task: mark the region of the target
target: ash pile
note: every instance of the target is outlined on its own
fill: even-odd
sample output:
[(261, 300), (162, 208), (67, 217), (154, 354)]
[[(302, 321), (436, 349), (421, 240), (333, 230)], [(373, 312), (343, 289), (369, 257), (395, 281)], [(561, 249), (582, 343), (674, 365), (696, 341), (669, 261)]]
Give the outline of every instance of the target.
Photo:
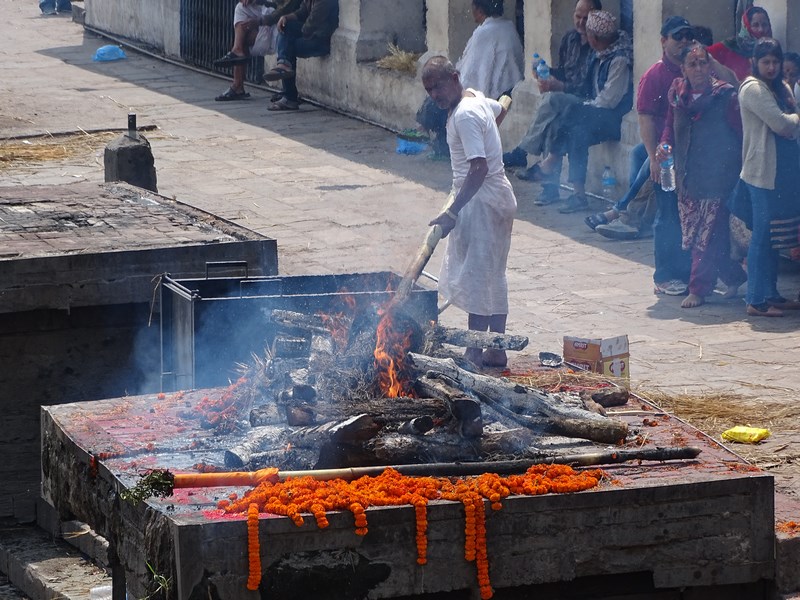
[(550, 394), (484, 373), (463, 358), (463, 347), (521, 350), (529, 343), (527, 337), (445, 328), (432, 323), (421, 324), (400, 310), (374, 308), (345, 314), (310, 314), (272, 309), (269, 318), (277, 332), (269, 349), (242, 368), (244, 376), (230, 393), (233, 407), (225, 418), (212, 425), (229, 440), (224, 460), (226, 469), (255, 470), (269, 465), (284, 470), (328, 469), (367, 466), (548, 459), (569, 449), (623, 444), (628, 434), (627, 423), (604, 415), (603, 397), (612, 405), (627, 402), (627, 391), (612, 388), (592, 398), (575, 394)]

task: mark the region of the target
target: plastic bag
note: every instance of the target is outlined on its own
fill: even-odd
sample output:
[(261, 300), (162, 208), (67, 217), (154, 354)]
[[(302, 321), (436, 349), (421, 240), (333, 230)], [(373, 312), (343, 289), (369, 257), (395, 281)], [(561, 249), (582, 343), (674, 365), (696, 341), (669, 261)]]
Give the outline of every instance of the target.
[(128, 58), (121, 47), (113, 45), (107, 45), (99, 48), (97, 50), (93, 57), (93, 61), (113, 61)]
[(744, 426), (736, 426), (727, 430), (721, 434), (722, 439), (729, 441), (744, 443), (757, 443), (770, 436), (771, 432), (767, 429), (756, 428)]
[(396, 150), (397, 154), (414, 155), (422, 153), (427, 147), (427, 143), (423, 141), (416, 141), (405, 139), (398, 136)]

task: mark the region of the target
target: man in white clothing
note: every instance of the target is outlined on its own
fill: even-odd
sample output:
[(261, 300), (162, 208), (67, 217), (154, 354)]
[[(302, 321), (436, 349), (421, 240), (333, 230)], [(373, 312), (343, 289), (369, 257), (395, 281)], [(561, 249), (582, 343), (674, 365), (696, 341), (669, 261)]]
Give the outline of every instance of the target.
[[(457, 70), (447, 58), (440, 56), (428, 60), (422, 70), (422, 81), (427, 93), (438, 107), (447, 111), (447, 139), (451, 152), (454, 201), (429, 224), (440, 224), (448, 241), (439, 282), (439, 292), (453, 304), (468, 313), (468, 328), (480, 331), (504, 332), (508, 310), (508, 292), (506, 268), (514, 217), (517, 205), (513, 190), (504, 173), (501, 142), (497, 126), (505, 115), (505, 110), (497, 101), (487, 98), (480, 92), (463, 88)], [(506, 366), (506, 356), (503, 351), (469, 348), (465, 356), (477, 365)]]

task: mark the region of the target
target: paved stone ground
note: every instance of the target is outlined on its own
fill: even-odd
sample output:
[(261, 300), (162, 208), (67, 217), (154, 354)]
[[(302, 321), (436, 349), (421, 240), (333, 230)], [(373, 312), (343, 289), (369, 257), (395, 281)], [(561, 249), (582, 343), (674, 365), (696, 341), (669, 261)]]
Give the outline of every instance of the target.
[[(395, 154), (392, 133), (305, 103), (298, 113), (268, 113), (267, 91), (253, 88), (250, 102), (216, 103), (212, 98), (227, 86), (225, 81), (129, 51), (127, 60), (108, 63), (92, 62), (93, 51), (107, 42), (64, 17), (43, 18), (30, 0), (0, 0), (6, 19), (0, 26), (5, 77), (0, 84), (0, 129), (4, 136), (126, 127), (128, 111), (137, 112), (139, 124), (159, 127), (148, 135), (155, 157), (160, 192), (241, 224), (278, 240), (281, 272), (289, 274), (384, 270), (403, 271), (425, 234), (428, 221), (442, 203), (449, 185), (449, 164)], [(583, 215), (559, 215), (554, 207), (532, 206), (539, 187), (512, 178), (520, 206), (513, 239), (508, 276), (511, 290), (510, 332), (531, 335), (528, 356), (541, 350), (560, 351), (563, 335), (610, 336), (628, 333), (631, 343), (631, 372), (636, 385), (675, 392), (728, 391), (793, 405), (800, 386), (799, 313), (780, 319), (746, 319), (742, 300), (724, 301), (717, 294), (699, 310), (680, 309), (680, 299), (652, 295), (652, 241), (610, 242), (591, 232), (582, 222)], [(63, 160), (21, 164), (0, 164), (0, 185), (62, 184), (103, 179), (102, 143), (94, 151)], [(775, 472), (781, 486), (800, 495), (796, 485), (780, 480), (800, 451), (789, 436), (800, 427), (795, 422), (772, 422), (774, 448), (782, 448)], [(786, 296), (795, 296), (800, 283), (797, 265), (786, 265), (779, 285)], [(464, 326), (465, 315), (452, 307), (441, 315), (445, 324)], [(437, 273), (441, 248), (427, 269)]]
[[(129, 110), (138, 114), (138, 124), (159, 127), (148, 135), (155, 157), (160, 192), (278, 239), (281, 272), (289, 274), (390, 270), (402, 272), (426, 232), (426, 224), (444, 200), (449, 183), (449, 164), (395, 154), (392, 133), (305, 103), (298, 113), (269, 113), (266, 90), (251, 89), (251, 102), (215, 103), (212, 98), (226, 88), (225, 81), (129, 51), (127, 60), (109, 63), (92, 62), (94, 50), (107, 43), (63, 17), (42, 18), (32, 0), (0, 0), (4, 21), (0, 26), (4, 75), (0, 84), (0, 137), (125, 127)], [(511, 294), (510, 332), (531, 335), (528, 358), (541, 350), (560, 351), (563, 335), (610, 336), (628, 333), (631, 343), (631, 373), (636, 386), (692, 394), (724, 391), (794, 407), (800, 386), (799, 313), (780, 319), (747, 319), (742, 300), (724, 301), (717, 294), (699, 310), (680, 309), (680, 299), (652, 295), (652, 241), (609, 242), (582, 225), (583, 215), (560, 216), (554, 208), (532, 206), (539, 188), (512, 178), (520, 205), (512, 246), (509, 271)], [(102, 143), (94, 150), (63, 160), (21, 164), (0, 163), (0, 186), (66, 183), (103, 180)], [(770, 456), (779, 489), (800, 497), (797, 465), (799, 418), (751, 424), (771, 426), (774, 436), (753, 455), (763, 461)], [(780, 283), (782, 293), (794, 298), (800, 285), (798, 266), (785, 264)], [(465, 315), (452, 307), (442, 314), (444, 324), (464, 327)], [(440, 249), (427, 269), (437, 273)]]

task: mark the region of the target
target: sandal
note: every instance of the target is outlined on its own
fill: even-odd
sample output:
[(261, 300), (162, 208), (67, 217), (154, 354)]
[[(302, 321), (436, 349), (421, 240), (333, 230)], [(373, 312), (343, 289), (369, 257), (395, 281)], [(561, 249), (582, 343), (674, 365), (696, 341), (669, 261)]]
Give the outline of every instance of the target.
[(783, 312), (779, 309), (773, 306), (771, 306), (766, 302), (760, 303), (762, 304), (752, 305), (748, 304), (746, 308), (746, 313), (750, 316), (779, 317), (783, 317)]
[(228, 66), (245, 63), (250, 60), (250, 56), (241, 56), (236, 54), (232, 52), (228, 52), (228, 53), (219, 59), (214, 60), (213, 64), (217, 66)]
[(280, 80), (287, 79), (294, 77), (295, 73), (292, 69), (284, 65), (279, 65), (264, 74), (263, 79), (265, 81), (276, 81)]
[(517, 173), (517, 178), (526, 181), (545, 183), (558, 183), (559, 179), (559, 173), (554, 172), (552, 173), (545, 173), (541, 167), (539, 162), (529, 168)]
[(587, 217), (583, 220), (590, 229), (595, 230), (598, 225), (605, 225), (609, 223), (609, 222), (604, 213), (601, 212)]
[(224, 93), (216, 97), (215, 96), (215, 101), (235, 101), (244, 100), (250, 98), (250, 94), (243, 90), (240, 92), (238, 92), (229, 87)]
[(269, 111), (295, 111), (299, 109), (299, 106), (298, 102), (289, 100), (285, 98), (285, 97), (271, 104), (267, 109)]

